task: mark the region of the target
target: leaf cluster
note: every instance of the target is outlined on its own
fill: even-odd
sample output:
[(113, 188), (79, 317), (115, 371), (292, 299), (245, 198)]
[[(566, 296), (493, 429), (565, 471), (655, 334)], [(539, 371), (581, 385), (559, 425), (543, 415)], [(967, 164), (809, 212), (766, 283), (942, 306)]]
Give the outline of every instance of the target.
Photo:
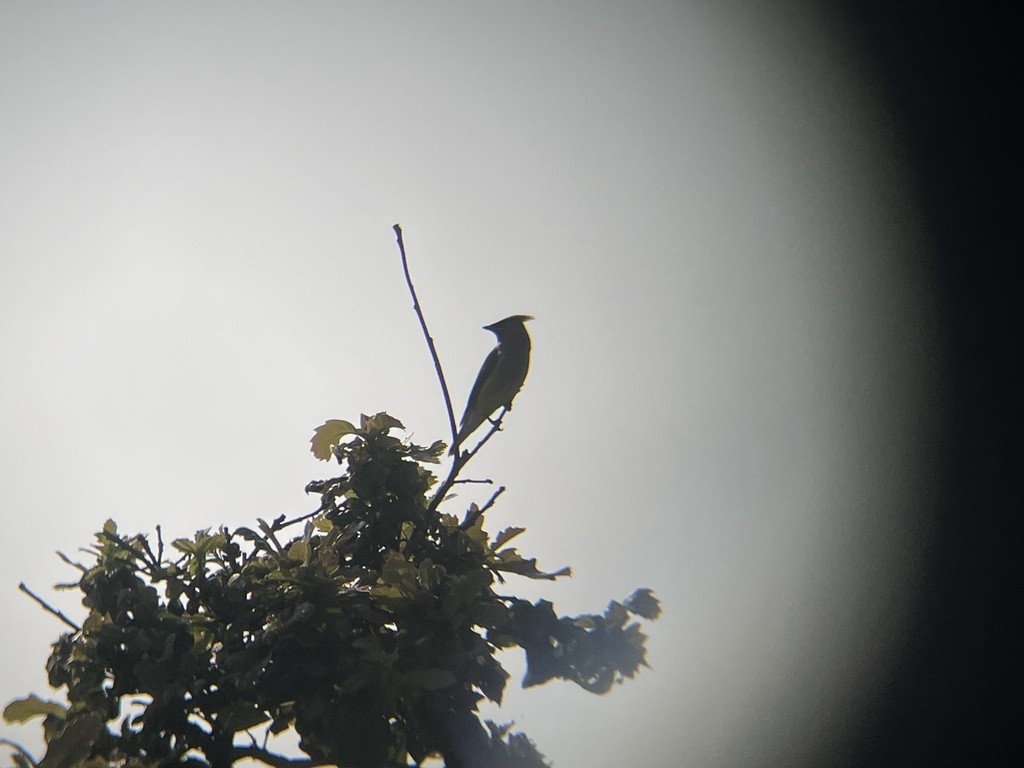
[[(634, 617), (656, 619), (660, 607), (647, 589), (597, 615), (559, 617), (549, 601), (531, 602), (494, 591), (509, 573), (548, 579), (568, 574), (568, 568), (548, 574), (507, 544), (524, 530), (510, 527), (492, 536), (484, 529), (487, 508), (471, 505), (461, 519), (438, 509), (441, 500), (429, 494), (438, 481), (427, 465), (438, 462), (446, 446), (440, 441), (424, 448), (390, 435), (402, 423), (384, 413), (354, 423), (330, 421), (314, 435), (314, 452), (338, 460), (343, 474), (308, 484), (307, 491), (321, 497), (317, 511), (293, 520), (258, 521), (256, 528), (206, 530), (172, 542), (166, 554), (161, 536), (123, 535), (110, 520), (96, 538), (77, 583), (87, 615), (81, 627), (58, 638), (47, 664), (50, 685), (65, 692), (66, 707), (31, 697), (9, 704), (4, 716), (13, 721), (42, 715), (49, 748), (43, 768), (110, 765), (224, 767), (249, 757), (279, 768), (329, 764), (354, 768), (408, 766), (439, 756), (447, 766), (544, 766), (544, 758), (524, 735), (479, 719), (476, 708), (484, 698), (499, 704), (509, 676), (495, 656), (502, 648), (521, 647), (528, 660), (524, 686), (561, 678), (600, 694), (645, 665), (645, 637)], [(269, 738), (294, 728), (306, 758), (292, 759), (271, 750)], [(14, 756), (27, 766), (27, 753)]]

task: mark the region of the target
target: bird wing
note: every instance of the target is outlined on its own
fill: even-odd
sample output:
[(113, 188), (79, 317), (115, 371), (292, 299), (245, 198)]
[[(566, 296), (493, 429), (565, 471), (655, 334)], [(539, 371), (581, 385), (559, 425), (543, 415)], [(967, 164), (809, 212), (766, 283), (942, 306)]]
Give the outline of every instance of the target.
[[(500, 344), (489, 353), (482, 366), (475, 381), (470, 393), (460, 427), (460, 434), (468, 434), (475, 430), (489, 414), (482, 414), (476, 413), (482, 391), (496, 368), (501, 357)], [(468, 432), (465, 427), (473, 421), (476, 421)]]

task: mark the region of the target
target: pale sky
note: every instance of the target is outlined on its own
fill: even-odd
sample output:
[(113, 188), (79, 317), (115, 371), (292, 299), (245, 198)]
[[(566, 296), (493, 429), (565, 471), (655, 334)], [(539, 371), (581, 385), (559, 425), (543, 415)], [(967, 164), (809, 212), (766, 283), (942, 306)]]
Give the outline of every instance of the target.
[[(527, 526), (519, 547), (549, 569), (572, 565), (574, 578), (553, 583), (514, 582), (524, 596), (551, 598), (562, 615), (597, 611), (644, 585), (663, 600), (664, 617), (648, 625), (650, 670), (602, 698), (560, 682), (524, 692), (511, 682), (498, 720), (514, 719), (556, 766), (791, 766), (841, 749), (882, 695), (920, 583), (933, 490), (934, 413), (938, 411), (935, 308), (914, 185), (873, 74), (839, 28), (805, 10), (771, 11), (756, 3), (590, 3), (3, 3), (0, 10), (0, 498), (8, 549), (0, 562), (0, 704), (30, 692), (50, 697), (43, 664), (62, 626), (16, 590), (22, 580), (77, 617), (75, 593), (51, 594), (49, 585), (75, 576), (52, 553), (86, 546), (108, 516), (129, 532), (164, 528), (165, 539), (314, 509), (304, 484), (337, 472), (308, 453), (311, 431), (325, 420), (387, 410), (422, 444), (449, 437), (438, 385), (404, 286), (391, 226), (402, 223), (415, 280), (459, 410), (494, 338), (480, 326), (517, 312), (534, 315), (532, 371), (501, 433), (474, 463), (472, 473), (508, 486), (487, 527)], [(38, 728), (0, 725), (0, 735), (36, 747)], [(466, 489), (448, 510), (459, 514), (475, 495)], [(511, 653), (506, 665), (518, 681), (522, 660)]]

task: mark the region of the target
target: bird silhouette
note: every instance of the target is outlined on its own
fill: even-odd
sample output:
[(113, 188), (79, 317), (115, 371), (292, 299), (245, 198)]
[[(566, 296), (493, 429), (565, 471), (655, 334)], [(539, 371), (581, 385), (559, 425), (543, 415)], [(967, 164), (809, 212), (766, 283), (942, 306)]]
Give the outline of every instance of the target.
[(534, 319), (528, 315), (514, 315), (483, 327), (496, 335), (498, 343), (485, 359), (470, 393), (459, 431), (449, 453), (455, 454), (462, 442), (498, 409), (502, 407), (510, 409), (514, 398), (522, 387), (528, 371), (531, 346), (531, 341), (524, 325), (525, 321)]

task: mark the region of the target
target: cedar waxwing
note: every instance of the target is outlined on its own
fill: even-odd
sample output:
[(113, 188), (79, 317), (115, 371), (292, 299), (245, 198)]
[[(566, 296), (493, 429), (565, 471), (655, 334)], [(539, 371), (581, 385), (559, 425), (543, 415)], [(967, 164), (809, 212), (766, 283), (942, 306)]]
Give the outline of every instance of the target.
[(523, 322), (534, 319), (527, 315), (514, 315), (483, 327), (496, 335), (498, 343), (485, 360), (470, 393), (459, 431), (449, 454), (454, 454), (461, 443), (483, 423), (495, 411), (502, 407), (510, 409), (513, 399), (522, 387), (528, 371), (531, 343)]

